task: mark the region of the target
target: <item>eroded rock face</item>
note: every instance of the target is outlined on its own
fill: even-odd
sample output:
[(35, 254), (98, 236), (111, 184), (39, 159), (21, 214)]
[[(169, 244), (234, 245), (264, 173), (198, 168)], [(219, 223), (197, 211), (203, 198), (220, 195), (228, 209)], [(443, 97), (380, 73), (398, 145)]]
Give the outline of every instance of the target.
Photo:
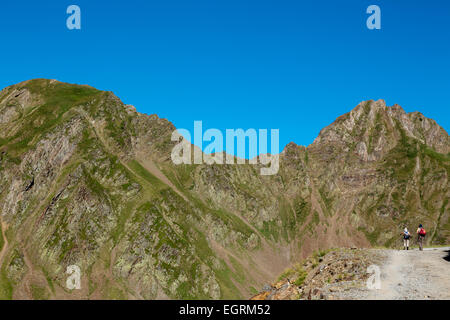
[[(0, 93), (0, 205), (3, 232), (6, 238), (0, 258), (1, 269), (8, 277), (0, 279), (0, 297), (7, 298), (188, 298), (216, 299), (249, 297), (253, 291), (277, 276), (291, 263), (319, 248), (347, 246), (396, 245), (400, 243), (399, 231), (406, 225), (412, 230), (420, 222), (428, 228), (428, 243), (442, 243), (450, 241), (449, 212), (449, 136), (437, 123), (417, 112), (408, 114), (399, 106), (387, 107), (383, 100), (363, 102), (322, 131), (312, 145), (305, 147), (289, 143), (280, 155), (280, 169), (277, 175), (261, 177), (258, 165), (173, 165), (170, 154), (175, 142), (170, 141), (174, 126), (167, 120), (138, 113), (110, 92), (102, 92), (88, 86), (69, 85), (52, 80), (32, 80), (3, 89)], [(66, 269), (70, 265), (79, 265), (82, 275), (82, 290), (70, 292), (65, 289)]]

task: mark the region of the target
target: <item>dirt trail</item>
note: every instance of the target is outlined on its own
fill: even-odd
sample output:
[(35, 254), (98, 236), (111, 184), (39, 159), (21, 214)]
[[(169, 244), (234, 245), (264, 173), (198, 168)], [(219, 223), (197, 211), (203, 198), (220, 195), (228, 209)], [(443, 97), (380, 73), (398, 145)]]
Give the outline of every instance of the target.
[(403, 250), (386, 250), (387, 258), (385, 263), (381, 268), (381, 288), (378, 290), (371, 290), (368, 299), (381, 299), (385, 300), (396, 299), (406, 300), (413, 299), (450, 299), (450, 247), (444, 248), (428, 248), (421, 252), (417, 249), (405, 251)]
[(142, 166), (161, 181), (167, 185), (185, 200), (188, 202), (188, 200), (185, 195), (181, 193), (171, 181), (160, 171), (156, 165), (149, 157), (149, 156), (141, 152), (136, 154), (137, 158)]

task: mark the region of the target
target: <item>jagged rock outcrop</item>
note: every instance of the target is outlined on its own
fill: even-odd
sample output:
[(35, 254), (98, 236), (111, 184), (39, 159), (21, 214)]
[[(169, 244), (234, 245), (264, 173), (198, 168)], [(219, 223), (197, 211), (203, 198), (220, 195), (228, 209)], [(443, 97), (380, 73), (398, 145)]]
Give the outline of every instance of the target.
[[(444, 243), (450, 241), (449, 200), (449, 136), (436, 122), (418, 113), (406, 113), (400, 106), (387, 107), (383, 100), (363, 102), (322, 131), (312, 145), (306, 147), (288, 144), (280, 155), (280, 171), (274, 176), (260, 176), (259, 165), (173, 165), (170, 154), (175, 144), (170, 137), (175, 128), (168, 120), (137, 113), (134, 107), (124, 104), (114, 94), (97, 90), (91, 87), (66, 84), (51, 80), (38, 79), (24, 82), (0, 91), (0, 208), (2, 226), (0, 265), (0, 297), (5, 298), (192, 298), (214, 299), (248, 297), (293, 262), (319, 248), (346, 246), (399, 245), (399, 231), (407, 224), (411, 229), (420, 222), (428, 227), (428, 243)], [(70, 291), (65, 286), (68, 265), (79, 265), (82, 276), (81, 289)]]
[(263, 291), (251, 298), (253, 300), (330, 300), (353, 299), (362, 299), (368, 297), (367, 281), (372, 274), (367, 272), (369, 266), (383, 264), (386, 260), (386, 255), (383, 251), (374, 249), (367, 249), (347, 248), (343, 249), (320, 250), (315, 252), (306, 259), (285, 270), (279, 277), (277, 282), (264, 287)]

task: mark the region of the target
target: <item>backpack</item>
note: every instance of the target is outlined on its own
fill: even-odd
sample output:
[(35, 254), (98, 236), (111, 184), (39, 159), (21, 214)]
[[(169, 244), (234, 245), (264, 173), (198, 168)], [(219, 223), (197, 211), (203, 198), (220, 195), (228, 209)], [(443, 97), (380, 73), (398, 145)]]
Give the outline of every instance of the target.
[(425, 236), (426, 234), (426, 230), (423, 228), (422, 227), (419, 231), (419, 235), (421, 236)]
[(407, 240), (411, 237), (410, 236), (409, 232), (404, 232), (404, 239)]

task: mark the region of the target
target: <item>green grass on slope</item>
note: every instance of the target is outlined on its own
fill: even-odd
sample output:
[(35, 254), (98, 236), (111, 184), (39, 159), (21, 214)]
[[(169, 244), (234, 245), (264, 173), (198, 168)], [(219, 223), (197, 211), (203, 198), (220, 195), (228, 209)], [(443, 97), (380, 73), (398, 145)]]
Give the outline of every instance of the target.
[[(7, 277), (5, 268), (3, 268), (1, 264), (0, 267), (0, 300), (11, 299), (12, 299), (12, 292), (13, 288), (8, 278)], [(0, 226), (0, 253), (3, 248), (5, 242), (1, 231), (1, 224)]]
[(446, 242), (446, 238), (440, 233), (444, 233), (446, 231), (450, 231), (450, 218), (445, 225), (441, 222), (443, 216), (445, 212), (445, 208), (447, 207), (449, 200), (450, 199), (445, 199), (443, 203), (439, 213), (439, 217), (437, 221), (437, 224), (438, 228), (442, 225), (441, 229), (435, 232), (431, 240), (432, 243), (445, 244)]
[(0, 300), (11, 300), (12, 298), (13, 290), (13, 286), (9, 278), (8, 278), (6, 269), (3, 264), (0, 270)]
[(91, 101), (97, 97), (101, 96), (103, 92), (90, 87), (59, 83), (52, 85), (46, 80), (33, 80), (25, 86), (33, 93), (39, 94), (43, 98), (44, 102), (40, 105), (30, 109), (18, 119), (22, 126), (22, 130), (19, 130), (17, 134), (9, 138), (7, 142), (3, 141), (2, 144), (6, 144), (10, 152), (20, 154), (32, 147), (31, 143), (48, 132), (62, 121), (64, 114), (73, 107), (84, 104)]
[(437, 152), (430, 148), (424, 145), (422, 147), (422, 152), (426, 155), (433, 159), (449, 164), (450, 160), (450, 153), (446, 154), (442, 154)]
[(48, 300), (49, 298), (49, 293), (46, 288), (35, 284), (31, 284), (31, 293), (34, 300)]
[(212, 208), (207, 205), (202, 201), (194, 196), (190, 193), (185, 193), (185, 195), (192, 204), (193, 205), (204, 212), (206, 212), (218, 218), (223, 222), (231, 229), (241, 233), (246, 237), (252, 236), (250, 235), (253, 234), (253, 230), (239, 217), (237, 215), (233, 214), (228, 211), (224, 209), (216, 209)]
[(2, 227), (0, 224), (0, 253), (3, 248), (4, 242), (5, 242), (3, 236)]
[(139, 162), (135, 160), (131, 160), (128, 164), (128, 165), (133, 171), (136, 174), (142, 178), (144, 178), (150, 185), (156, 189), (160, 189), (165, 186), (164, 185), (161, 181), (144, 168)]

